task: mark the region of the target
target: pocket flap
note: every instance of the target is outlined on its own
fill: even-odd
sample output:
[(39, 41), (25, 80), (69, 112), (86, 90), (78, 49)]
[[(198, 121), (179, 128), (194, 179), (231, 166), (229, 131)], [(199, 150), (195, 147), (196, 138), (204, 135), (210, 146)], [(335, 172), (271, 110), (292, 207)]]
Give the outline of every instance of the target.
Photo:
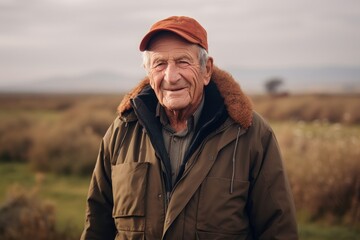
[(147, 175), (150, 164), (149, 162), (131, 162), (129, 163), (124, 163), (112, 166), (112, 178), (113, 198), (114, 202), (113, 217), (139, 216), (145, 216), (145, 199), (146, 195)]

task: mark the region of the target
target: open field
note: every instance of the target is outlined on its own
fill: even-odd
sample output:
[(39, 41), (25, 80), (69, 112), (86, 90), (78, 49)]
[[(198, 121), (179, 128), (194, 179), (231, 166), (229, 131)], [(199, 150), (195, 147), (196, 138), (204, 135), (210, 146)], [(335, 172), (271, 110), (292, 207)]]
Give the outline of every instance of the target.
[[(85, 177), (67, 176), (62, 176), (51, 174), (46, 174), (42, 175), (42, 180), (35, 180), (39, 178), (39, 173), (33, 173), (26, 164), (10, 163), (2, 163), (0, 166), (0, 172), (2, 179), (0, 186), (0, 203), (6, 198), (6, 192), (10, 191), (17, 185), (29, 190), (33, 189), (37, 189), (39, 196), (55, 206), (55, 214), (57, 221), (57, 227), (62, 231), (66, 231), (71, 230), (71, 236), (74, 236), (73, 239), (78, 239), (80, 233), (84, 222), (84, 214), (86, 195), (89, 179)], [(309, 222), (305, 219), (299, 219), (299, 225), (300, 235), (302, 240), (354, 240), (360, 238), (360, 230), (344, 225), (335, 225), (320, 221), (316, 222)]]
[[(0, 100), (0, 214), (3, 206), (13, 198), (14, 193), (20, 189), (25, 189), (24, 193), (37, 195), (42, 204), (54, 210), (55, 226), (61, 233), (66, 232), (71, 235), (68, 239), (77, 239), (83, 225), (86, 196), (90, 173), (94, 164), (100, 139), (116, 115), (116, 108), (122, 96), (100, 95), (1, 95)], [(271, 124), (276, 134), (282, 151), (297, 207), (300, 233), (303, 240), (360, 239), (360, 117), (360, 96), (293, 96), (277, 98), (265, 96), (252, 97), (255, 107)]]

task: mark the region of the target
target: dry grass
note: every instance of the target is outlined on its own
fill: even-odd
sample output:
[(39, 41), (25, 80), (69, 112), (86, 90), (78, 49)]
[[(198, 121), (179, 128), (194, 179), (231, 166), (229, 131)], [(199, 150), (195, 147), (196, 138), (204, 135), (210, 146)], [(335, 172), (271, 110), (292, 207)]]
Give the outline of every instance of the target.
[(96, 157), (101, 138), (110, 124), (116, 116), (116, 108), (122, 96), (102, 95), (2, 95), (0, 105), (0, 116), (2, 120), (0, 127), (0, 161), (29, 161), (35, 170), (46, 171), (51, 171), (59, 173), (88, 174), (92, 171)]
[[(272, 123), (276, 133), (283, 153), (297, 208), (299, 212), (305, 212), (310, 220), (325, 220), (330, 223), (341, 223), (359, 229), (360, 219), (360, 115), (360, 95), (346, 96), (338, 96), (316, 95), (300, 96), (278, 98), (263, 96), (254, 96), (253, 100), (256, 110)], [(36, 96), (28, 95), (22, 96), (10, 95), (0, 97), (0, 161), (26, 161), (32, 164), (36, 170), (45, 170), (59, 173), (74, 174), (89, 174), (92, 170), (101, 138), (116, 115), (116, 108), (122, 96), (96, 95), (58, 95)], [(21, 195), (20, 199), (32, 200)], [(45, 208), (51, 214), (51, 206)], [(21, 216), (21, 211), (15, 209)], [(6, 206), (17, 206), (10, 204)]]
[(252, 98), (256, 110), (269, 120), (284, 121), (290, 120), (311, 122), (316, 120), (327, 121), (332, 123), (355, 124), (360, 124), (360, 95), (295, 95), (293, 96), (276, 97), (272, 96), (253, 96)]
[(92, 172), (101, 139), (110, 124), (116, 116), (115, 111), (111, 111), (106, 106), (106, 102), (95, 99), (79, 102), (63, 113), (57, 121), (49, 122), (45, 122), (38, 124), (32, 128), (32, 147), (29, 151), (28, 158), (35, 170), (50, 171), (58, 173), (73, 174), (88, 174)]
[(356, 126), (345, 126), (341, 124), (332, 124), (320, 122), (308, 123), (300, 122), (296, 123), (292, 122), (283, 122), (274, 125), (278, 140), (284, 156), (287, 169), (297, 207), (300, 211), (304, 210), (309, 214), (310, 220), (326, 219), (332, 223), (345, 223), (356, 227), (360, 227), (360, 149), (360, 127)]
[(55, 208), (52, 204), (39, 198), (35, 189), (30, 190), (22, 188), (18, 186), (15, 186), (10, 189), (4, 202), (0, 207), (0, 239), (5, 240), (30, 239), (43, 240), (72, 240), (73, 238), (66, 231), (62, 232), (57, 231), (56, 226)]

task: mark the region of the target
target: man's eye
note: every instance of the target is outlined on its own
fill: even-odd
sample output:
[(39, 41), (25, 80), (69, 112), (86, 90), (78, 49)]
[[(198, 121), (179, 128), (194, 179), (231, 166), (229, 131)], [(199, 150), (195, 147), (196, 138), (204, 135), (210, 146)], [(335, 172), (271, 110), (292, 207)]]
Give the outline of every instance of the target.
[(182, 60), (178, 62), (178, 65), (181, 67), (185, 67), (189, 65), (190, 63), (188, 61)]
[(162, 62), (159, 62), (154, 64), (154, 69), (157, 70), (162, 70), (166, 67), (166, 63)]

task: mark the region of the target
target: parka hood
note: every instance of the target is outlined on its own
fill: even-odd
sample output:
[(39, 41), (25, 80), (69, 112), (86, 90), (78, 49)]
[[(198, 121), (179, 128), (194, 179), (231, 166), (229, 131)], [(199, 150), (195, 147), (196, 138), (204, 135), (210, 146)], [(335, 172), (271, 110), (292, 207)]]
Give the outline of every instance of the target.
[[(245, 95), (240, 86), (231, 75), (227, 72), (222, 70), (215, 66), (214, 68), (211, 79), (215, 84), (224, 100), (225, 105), (229, 115), (234, 121), (240, 124), (243, 128), (247, 128), (251, 126), (252, 122), (252, 115), (253, 109), (252, 104), (249, 98)], [(130, 100), (136, 97), (149, 83), (149, 78), (145, 77), (133, 90), (126, 94), (118, 107), (118, 111), (120, 115), (132, 108)]]

